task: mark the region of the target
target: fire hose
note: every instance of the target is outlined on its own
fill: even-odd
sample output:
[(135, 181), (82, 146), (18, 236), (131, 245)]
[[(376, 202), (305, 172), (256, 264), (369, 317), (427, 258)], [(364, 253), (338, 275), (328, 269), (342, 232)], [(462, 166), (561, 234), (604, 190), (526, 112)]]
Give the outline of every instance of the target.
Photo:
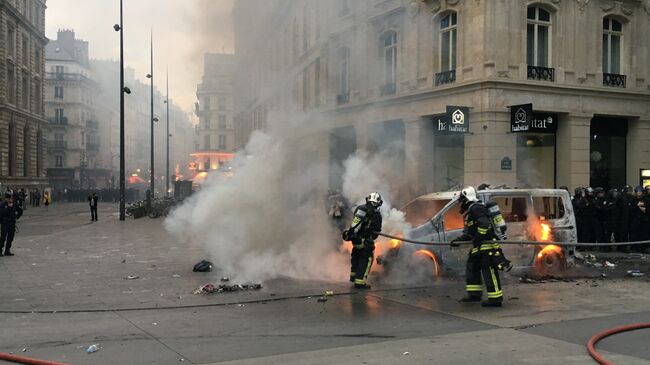
[[(569, 243), (565, 242), (543, 241), (519, 240), (518, 241), (512, 240), (504, 240), (502, 241), (498, 241), (499, 244), (514, 245), (553, 245), (567, 247), (601, 246), (624, 246), (633, 245), (650, 244), (650, 240), (627, 242), (603, 243)], [(399, 237), (381, 232), (377, 232), (378, 235), (388, 238), (404, 242), (427, 246), (448, 246), (452, 244), (449, 242), (421, 241)], [(472, 241), (457, 241), (453, 244), (472, 244)], [(487, 241), (484, 243), (495, 243), (492, 241)]]
[(7, 353), (0, 352), (0, 360), (3, 360), (7, 361), (21, 364), (36, 365), (70, 365), (68, 364), (62, 363), (42, 360), (34, 359), (15, 355)]
[(608, 361), (601, 355), (595, 350), (596, 343), (605, 338), (612, 335), (635, 330), (650, 328), (650, 322), (646, 322), (644, 323), (640, 323), (629, 325), (622, 326), (604, 330), (596, 334), (590, 338), (587, 344), (587, 349), (590, 356), (601, 365), (612, 365), (614, 364)]

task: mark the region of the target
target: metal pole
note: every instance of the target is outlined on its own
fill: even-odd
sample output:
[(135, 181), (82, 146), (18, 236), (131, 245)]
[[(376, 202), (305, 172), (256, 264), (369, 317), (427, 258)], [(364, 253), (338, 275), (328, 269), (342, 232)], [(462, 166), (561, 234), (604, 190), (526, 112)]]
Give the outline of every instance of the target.
[(169, 197), (170, 183), (170, 172), (169, 168), (170, 164), (170, 150), (169, 146), (170, 138), (170, 132), (169, 127), (170, 129), (169, 108), (169, 84), (168, 69), (167, 67), (166, 78), (166, 119), (167, 125), (166, 148), (166, 175), (165, 179), (166, 185), (166, 197)]
[(151, 200), (154, 196), (154, 190), (155, 186), (154, 181), (155, 181), (154, 166), (154, 113), (154, 79), (153, 52), (153, 37), (151, 32), (151, 68), (150, 72), (151, 78), (151, 129), (150, 133), (151, 139), (150, 174), (150, 186)]
[(120, 193), (119, 216), (120, 221), (125, 221), (125, 130), (124, 93), (124, 67), (123, 34), (123, 0), (120, 0)]

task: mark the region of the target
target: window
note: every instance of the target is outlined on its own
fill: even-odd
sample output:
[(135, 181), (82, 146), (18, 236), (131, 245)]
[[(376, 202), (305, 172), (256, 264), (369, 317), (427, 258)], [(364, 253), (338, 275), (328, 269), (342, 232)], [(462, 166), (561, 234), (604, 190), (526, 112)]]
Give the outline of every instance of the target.
[(623, 34), (621, 22), (609, 17), (605, 17), (603, 20), (603, 37), (602, 35), (603, 42), (602, 46), (603, 68), (603, 73), (617, 74), (621, 74), (621, 47)]
[(35, 52), (35, 64), (34, 69), (35, 73), (40, 74), (41, 72), (41, 51), (38, 49), (36, 49)]
[(211, 148), (210, 145), (210, 137), (209, 135), (205, 135), (204, 138), (204, 149), (209, 150)]
[(384, 74), (384, 84), (383, 95), (391, 94), (395, 93), (397, 54), (397, 33), (394, 31), (389, 31), (382, 36), (383, 46)]
[(221, 150), (225, 150), (226, 148), (226, 136), (224, 135), (219, 135), (218, 139), (219, 145), (219, 149)]
[(56, 79), (63, 80), (64, 76), (64, 66), (55, 66)]
[(547, 220), (558, 219), (563, 218), (565, 214), (564, 203), (563, 199), (561, 197), (553, 196), (547, 196), (541, 197), (537, 196), (533, 196), (533, 206), (536, 216), (543, 220)]
[(507, 223), (522, 222), (526, 222), (527, 218), (528, 206), (528, 197), (494, 197), (490, 199), (490, 200), (498, 204), (504, 218)]
[(8, 25), (7, 30), (7, 55), (12, 58), (15, 57), (15, 42), (16, 44), (15, 35), (15, 29), (12, 25)]
[(61, 86), (55, 86), (54, 91), (54, 97), (59, 99), (63, 99), (64, 97), (63, 87)]
[(61, 124), (64, 123), (65, 118), (64, 115), (64, 109), (55, 109), (55, 121), (57, 124)]
[(210, 122), (211, 122), (210, 118), (211, 119), (209, 115), (205, 115), (203, 119), (204, 123), (204, 129), (210, 129), (211, 127)]
[(15, 69), (12, 63), (7, 62), (7, 85), (8, 101), (11, 105), (16, 103), (16, 80)]
[(225, 110), (226, 108), (226, 106), (225, 97), (219, 97), (218, 100), (218, 109), (221, 110)]
[(444, 213), (443, 219), (444, 225), (444, 230), (447, 231), (463, 229), (464, 227), (464, 216), (460, 212), (460, 205), (458, 201)]
[(204, 97), (203, 102), (203, 110), (210, 110), (211, 108), (210, 97)]
[(457, 13), (450, 13), (442, 17), (440, 24), (440, 54), (441, 60), (440, 64), (442, 72), (455, 70), (456, 66), (456, 55), (457, 33)]
[(427, 222), (433, 218), (437, 212), (439, 212), (451, 200), (445, 199), (438, 200), (426, 199), (416, 199), (403, 208), (405, 215), (405, 220), (413, 227), (417, 227)]
[(42, 155), (43, 157), (42, 150), (42, 131), (38, 130), (36, 138), (36, 177), (40, 177), (42, 173)]
[(27, 36), (23, 34), (22, 39), (22, 61), (23, 65), (29, 65), (29, 59), (30, 51), (29, 40)]
[(218, 118), (218, 123), (219, 129), (225, 129), (227, 128), (226, 123), (226, 116), (224, 115), (219, 115)]
[(527, 64), (530, 66), (549, 67), (549, 52), (551, 19), (549, 12), (539, 7), (532, 6), (527, 8)]
[(59, 155), (55, 156), (55, 167), (63, 167), (63, 156)]
[(23, 176), (25, 177), (29, 175), (30, 162), (31, 142), (31, 138), (29, 129), (25, 128), (23, 132), (23, 147), (24, 145), (23, 152)]
[(350, 52), (349, 48), (345, 47), (341, 47), (338, 52), (339, 66), (339, 91), (338, 100), (337, 100), (339, 104), (346, 104), (349, 100), (349, 82), (350, 74), (349, 76), (350, 66)]
[(8, 153), (8, 176), (14, 176), (15, 159), (16, 145), (15, 125), (12, 123), (9, 124)]
[(42, 114), (43, 110), (42, 99), (41, 82), (39, 80), (35, 80), (34, 85), (34, 102), (33, 106), (34, 110), (37, 114)]
[(22, 87), (21, 94), (22, 108), (25, 109), (29, 109), (29, 103), (30, 85), (28, 73), (24, 72), (22, 74)]

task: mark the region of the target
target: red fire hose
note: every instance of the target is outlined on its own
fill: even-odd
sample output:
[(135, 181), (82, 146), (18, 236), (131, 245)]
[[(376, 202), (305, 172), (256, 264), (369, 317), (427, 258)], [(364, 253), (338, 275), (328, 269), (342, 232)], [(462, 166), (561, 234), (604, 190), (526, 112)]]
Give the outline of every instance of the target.
[(6, 361), (13, 362), (21, 364), (36, 365), (70, 365), (67, 364), (56, 362), (41, 360), (34, 359), (15, 355), (7, 353), (0, 352), (0, 360), (4, 360)]
[(614, 364), (604, 359), (604, 357), (598, 353), (595, 349), (595, 344), (604, 338), (616, 334), (624, 332), (648, 328), (650, 328), (650, 322), (644, 322), (646, 323), (641, 323), (617, 327), (605, 330), (600, 332), (596, 334), (590, 338), (587, 344), (587, 349), (591, 357), (601, 365), (612, 365)]

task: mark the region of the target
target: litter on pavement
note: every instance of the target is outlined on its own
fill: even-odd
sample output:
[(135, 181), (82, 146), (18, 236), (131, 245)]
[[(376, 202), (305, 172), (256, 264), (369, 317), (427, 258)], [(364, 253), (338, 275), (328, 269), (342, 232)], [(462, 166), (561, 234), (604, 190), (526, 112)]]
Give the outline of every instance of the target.
[(203, 260), (194, 265), (193, 270), (195, 272), (211, 272), (214, 266), (215, 265), (211, 262), (206, 260)]
[(140, 278), (139, 276), (135, 275), (130, 275), (124, 278), (126, 280), (135, 280)]
[(87, 349), (86, 347), (86, 353), (93, 353), (99, 351), (101, 348), (99, 344), (92, 344), (94, 345), (90, 345)]
[(262, 289), (262, 284), (256, 283), (239, 284), (231, 285), (227, 285), (223, 284), (216, 286), (214, 284), (208, 283), (196, 289), (193, 293), (196, 294), (207, 294), (227, 292), (233, 292), (253, 290), (258, 290)]

